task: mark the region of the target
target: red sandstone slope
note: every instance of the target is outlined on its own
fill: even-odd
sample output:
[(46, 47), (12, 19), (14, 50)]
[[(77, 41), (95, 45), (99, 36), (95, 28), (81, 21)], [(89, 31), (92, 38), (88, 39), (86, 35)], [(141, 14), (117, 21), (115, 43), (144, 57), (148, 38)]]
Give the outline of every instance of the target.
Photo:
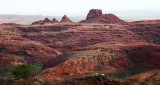
[(141, 84), (142, 85), (159, 85), (160, 83), (159, 79), (160, 81), (160, 70), (159, 69), (155, 69), (157, 70), (154, 70), (142, 73), (138, 75), (136, 75), (132, 77), (127, 78), (123, 81), (125, 82), (129, 82), (132, 83), (133, 82), (137, 82)]
[(38, 76), (41, 78), (45, 80), (57, 80), (57, 78), (63, 79), (64, 78), (67, 76), (71, 76), (72, 75), (74, 77), (81, 74), (85, 74), (91, 71), (98, 71), (103, 72), (107, 74), (113, 73), (117, 73), (123, 71), (132, 71), (132, 70), (137, 68), (137, 66), (141, 69), (141, 73), (142, 72), (155, 68), (160, 69), (160, 65), (158, 60), (160, 60), (160, 55), (159, 57), (160, 51), (160, 46), (158, 45), (153, 45), (140, 43), (132, 44), (118, 43), (114, 44), (104, 43), (99, 43), (101, 44), (93, 45), (81, 50), (72, 52), (58, 56), (45, 63), (43, 67), (42, 75)]
[(86, 18), (86, 20), (79, 21), (82, 23), (104, 23), (117, 24), (128, 24), (128, 23), (122, 20), (113, 14), (102, 14), (102, 10), (96, 9), (91, 9), (88, 14)]
[(46, 26), (28, 27), (19, 27), (20, 30), (24, 32), (23, 37), (36, 41), (40, 42), (48, 46), (58, 50), (62, 52), (74, 50), (78, 49), (82, 47), (95, 44), (101, 42), (139, 42), (146, 42), (141, 37), (136, 34), (125, 29), (122, 28), (124, 27), (120, 25), (116, 25), (92, 24), (57, 24), (55, 25)]
[(3, 28), (5, 29), (1, 28), (0, 31), (0, 57), (1, 57), (0, 59), (1, 63), (0, 61), (0, 66), (17, 65), (17, 63), (43, 63), (51, 58), (52, 58), (57, 55), (61, 54), (61, 53), (57, 51), (52, 48), (46, 46), (38, 42), (32, 41), (28, 39), (22, 37), (23, 32), (19, 30), (15, 27), (16, 28), (12, 27), (14, 28)]
[(126, 27), (126, 29), (135, 33), (138, 34), (138, 35), (143, 37), (143, 39), (144, 39), (149, 43), (151, 43), (160, 44), (160, 39), (159, 41), (160, 33), (160, 21), (158, 20), (154, 20), (152, 21), (144, 21), (134, 22), (130, 23), (133, 25), (128, 25), (130, 26)]
[(72, 51), (83, 48), (84, 47), (89, 45), (93, 45), (97, 43), (104, 42), (125, 42), (129, 43), (142, 42), (147, 42), (158, 43), (159, 39), (157, 36), (159, 35), (159, 24), (137, 24), (125, 25), (105, 24), (92, 24), (68, 23), (69, 24), (62, 23), (58, 23), (60, 24), (47, 25), (41, 26), (43, 25), (39, 25), (31, 26), (33, 25), (23, 26), (15, 26), (11, 27), (9, 26), (3, 27), (5, 26), (0, 26), (2, 28), (8, 28), (6, 29), (0, 29), (1, 32), (0, 41), (1, 42), (5, 40), (6, 41), (2, 44), (6, 44), (5, 42), (16, 42), (11, 46), (16, 45), (17, 42), (19, 46), (20, 44), (28, 46), (26, 45), (28, 44), (23, 44), (23, 42), (28, 42), (34, 46), (34, 44), (37, 49), (40, 49), (38, 44), (37, 46), (35, 43), (42, 43), (42, 47), (44, 44), (44, 48), (46, 48), (45, 46), (53, 48), (59, 51), (64, 52)]
[(100, 16), (97, 22), (101, 23), (105, 23), (118, 24), (128, 24), (128, 23), (122, 20), (113, 14), (105, 14), (101, 16)]

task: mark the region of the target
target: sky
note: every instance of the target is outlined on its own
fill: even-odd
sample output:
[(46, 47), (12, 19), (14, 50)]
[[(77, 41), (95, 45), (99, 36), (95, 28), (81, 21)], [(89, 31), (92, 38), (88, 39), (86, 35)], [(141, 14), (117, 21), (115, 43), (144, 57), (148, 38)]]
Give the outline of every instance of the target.
[(90, 9), (101, 9), (106, 12), (115, 11), (113, 12), (118, 11), (135, 10), (160, 10), (160, 0), (0, 0), (0, 14), (9, 14), (26, 15), (38, 15), (57, 16), (61, 16), (65, 14), (69, 15), (70, 16), (75, 16), (86, 15)]

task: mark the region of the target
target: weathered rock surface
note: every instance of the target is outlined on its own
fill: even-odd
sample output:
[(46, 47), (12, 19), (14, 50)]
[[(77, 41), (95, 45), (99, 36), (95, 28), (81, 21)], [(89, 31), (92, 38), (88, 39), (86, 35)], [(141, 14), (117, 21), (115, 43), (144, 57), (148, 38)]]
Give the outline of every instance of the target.
[(50, 47), (50, 46), (62, 52), (64, 52), (78, 49), (86, 46), (91, 45), (102, 42), (129, 42), (127, 43), (134, 42), (145, 42), (141, 36), (139, 36), (136, 34), (125, 29), (119, 29), (124, 27), (119, 25), (115, 26), (110, 25), (98, 24), (60, 24), (55, 24), (57, 25), (49, 26), (44, 26), (33, 28), (35, 27), (30, 27), (18, 28), (24, 32), (24, 37), (32, 40), (40, 42)]
[(131, 24), (128, 28), (127, 26), (126, 29), (135, 33), (138, 34), (138, 35), (143, 37), (143, 39), (147, 40), (148, 43), (151, 43), (160, 44), (160, 39), (159, 41), (160, 33), (160, 23), (159, 25), (160, 21), (156, 20), (154, 21), (143, 21), (139, 22), (141, 21), (137, 22), (132, 22), (132, 26)]
[(154, 70), (146, 72), (136, 75), (132, 77), (127, 78), (123, 81), (126, 82), (129, 84), (136, 82), (137, 82), (141, 85), (159, 85), (160, 83), (160, 70), (159, 69), (155, 69), (157, 70)]
[(102, 15), (102, 10), (96, 9), (91, 9), (88, 14), (86, 18), (87, 23), (88, 22), (93, 22), (91, 23), (95, 22), (94, 23), (98, 22), (99, 16), (100, 18), (103, 14)]
[[(55, 79), (55, 75), (63, 79), (66, 76), (73, 76), (86, 74), (90, 72), (91, 71), (95, 71), (104, 72), (105, 74), (116, 73), (120, 72), (121, 71), (130, 71), (133, 69), (137, 70), (136, 69), (138, 66), (141, 70), (141, 72), (144, 72), (151, 69), (160, 69), (160, 65), (158, 60), (160, 59), (160, 55), (159, 57), (160, 51), (160, 46), (155, 45), (151, 45), (147, 44), (146, 45), (139, 43), (124, 44), (122, 43), (112, 44), (106, 43), (102, 43), (100, 44), (94, 45), (84, 49), (77, 51), (72, 52), (58, 56), (50, 60), (44, 64), (42, 73), (43, 74), (38, 77), (48, 80), (49, 79), (57, 80)], [(51, 75), (46, 75), (49, 74)]]
[(47, 23), (51, 23), (52, 21), (47, 18), (45, 18), (43, 22)]
[(101, 23), (105, 23), (116, 24), (128, 24), (128, 23), (122, 20), (113, 14), (105, 14), (101, 16), (100, 16), (97, 22)]
[(33, 22), (32, 25), (35, 25), (40, 24), (44, 22), (45, 23), (50, 23), (54, 22), (47, 18), (43, 19), (45, 20), (41, 20)]
[(0, 51), (1, 57), (0, 59), (1, 63), (0, 61), (0, 66), (5, 66), (12, 65), (10, 66), (17, 65), (17, 63), (22, 63), (20, 64), (25, 63), (29, 64), (36, 63), (41, 63), (41, 64), (56, 56), (57, 55), (61, 54), (62, 53), (58, 51), (46, 46), (45, 45), (38, 42), (32, 41), (28, 39), (22, 37), (21, 33), (22, 33), (21, 31), (15, 28), (11, 29), (13, 28), (4, 28), (6, 29), (1, 28), (0, 30), (1, 34), (0, 35), (1, 35), (0, 40)]
[(59, 23), (59, 21), (55, 18), (53, 18), (52, 21), (52, 23)]
[(0, 62), (1, 60), (0, 66), (2, 67), (11, 66), (15, 66), (23, 64), (27, 64), (27, 61), (26, 61), (24, 56), (13, 55), (9, 54), (0, 54)]
[[(117, 17), (111, 14), (101, 15), (101, 11), (96, 11), (95, 14), (89, 14), (89, 16), (93, 15), (95, 17), (100, 17), (97, 19), (106, 22), (102, 24), (100, 23), (63, 23), (51, 24), (39, 25), (41, 24), (33, 25), (7, 26), (0, 26), (0, 49), (1, 55), (0, 61), (2, 61), (0, 64), (2, 66), (12, 65), (16, 65), (24, 63), (45, 63), (43, 67), (42, 75), (39, 75), (40, 78), (48, 80), (59, 80), (67, 78), (71, 76), (74, 77), (81, 76), (91, 71), (99, 71), (109, 75), (110, 74), (114, 74), (131, 72), (133, 73), (137, 71), (139, 72), (143, 72), (155, 69), (160, 69), (160, 63), (159, 65), (160, 55), (160, 45), (159, 47), (160, 41), (159, 37), (160, 33), (159, 27), (160, 27), (159, 21), (155, 20), (156, 21), (151, 21), (131, 22), (127, 25), (119, 24), (113, 24), (118, 23), (122, 20), (117, 19)], [(109, 22), (110, 20), (109, 24), (106, 24), (108, 18)], [(18, 54), (23, 52), (23, 56)], [(109, 16), (112, 16), (111, 20)], [(62, 51), (63, 55), (60, 55)]]
[(65, 15), (61, 18), (63, 19), (59, 22), (64, 23), (71, 23), (72, 21)]
[(38, 20), (40, 21), (36, 21), (31, 24), (34, 25), (39, 24), (43, 22), (43, 20)]
[(82, 23), (103, 23), (116, 24), (128, 24), (128, 23), (122, 20), (113, 14), (102, 14), (102, 10), (98, 9), (91, 9), (88, 14), (86, 18), (86, 20), (79, 21)]
[(0, 44), (1, 52), (6, 52), (7, 54), (11, 54), (18, 55), (20, 54), (18, 53), (23, 54), (21, 55), (25, 57), (25, 61), (29, 64), (36, 63), (41, 63), (41, 64), (55, 56), (61, 54), (61, 53), (57, 51), (42, 44), (36, 42), (30, 41), (16, 41), (12, 40), (14, 41), (4, 41)]

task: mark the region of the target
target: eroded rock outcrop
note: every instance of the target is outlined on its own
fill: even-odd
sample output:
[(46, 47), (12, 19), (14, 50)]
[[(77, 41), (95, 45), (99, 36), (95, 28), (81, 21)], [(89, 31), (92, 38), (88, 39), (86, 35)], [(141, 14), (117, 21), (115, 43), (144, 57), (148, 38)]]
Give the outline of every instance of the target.
[(71, 23), (72, 21), (65, 15), (61, 18), (63, 19), (59, 22), (64, 23)]
[(95, 22), (94, 23), (98, 22), (99, 17), (103, 15), (102, 12), (102, 10), (96, 9), (91, 9), (88, 14), (86, 18), (86, 21), (91, 23)]
[(50, 19), (46, 18), (42, 21), (46, 23), (51, 23), (52, 21)]
[(55, 18), (53, 18), (52, 21), (52, 23), (59, 23), (59, 21)]
[(62, 53), (52, 48), (45, 46), (45, 45), (38, 42), (32, 41), (28, 39), (22, 37), (21, 35), (21, 31), (15, 28), (11, 29), (12, 28), (8, 28), (2, 29), (4, 28), (0, 29), (1, 34), (0, 35), (0, 57), (1, 57), (0, 59), (1, 63), (0, 61), (0, 66), (9, 66), (9, 65), (13, 66), (19, 64), (24, 64), (24, 63), (28, 64), (37, 63), (41, 63), (41, 64), (45, 62), (46, 60), (47, 62), (49, 58), (50, 59), (56, 56), (61, 54)]
[(35, 25), (43, 23), (52, 23), (52, 21), (50, 19), (46, 18), (43, 20), (41, 20), (33, 22), (32, 25)]
[(122, 20), (113, 14), (102, 14), (102, 10), (98, 9), (91, 9), (88, 14), (86, 18), (86, 20), (79, 21), (82, 23), (104, 23), (117, 24), (128, 24), (128, 23)]
[(136, 82), (141, 85), (159, 85), (160, 83), (159, 79), (160, 81), (160, 70), (159, 69), (155, 69), (155, 70), (150, 71), (139, 74), (128, 78), (124, 79), (125, 80), (123, 81), (128, 83), (128, 85), (132, 83)]
[[(160, 55), (159, 57), (160, 51), (160, 46), (154, 45), (150, 45), (148, 44), (144, 45), (141, 43), (134, 43), (128, 44), (124, 43), (110, 44), (110, 46), (107, 42), (106, 44), (102, 43), (102, 44), (93, 45), (88, 48), (81, 50), (58, 56), (50, 60), (44, 64), (42, 74), (40, 77), (44, 79), (52, 79), (54, 80), (55, 75), (63, 79), (64, 76), (68, 75), (68, 76), (72, 75), (73, 77), (77, 75), (86, 74), (91, 71), (96, 71), (103, 72), (106, 74), (114, 73), (118, 73), (122, 71), (124, 72), (129, 71), (133, 71), (133, 68), (136, 72), (137, 70), (137, 65), (141, 70), (141, 72), (144, 72), (151, 69), (156, 69), (154, 68), (160, 69), (160, 65), (158, 60), (160, 59)], [(47, 72), (53, 75), (48, 75), (44, 74)], [(141, 53), (139, 53), (140, 51), (141, 49)], [(133, 51), (136, 50), (138, 51)]]
[(116, 24), (128, 24), (128, 23), (122, 20), (115, 15), (113, 14), (105, 14), (101, 16), (100, 16), (97, 22), (101, 23), (105, 23)]
[(38, 24), (43, 23), (43, 20), (38, 20), (40, 21), (36, 21), (31, 24), (34, 25)]

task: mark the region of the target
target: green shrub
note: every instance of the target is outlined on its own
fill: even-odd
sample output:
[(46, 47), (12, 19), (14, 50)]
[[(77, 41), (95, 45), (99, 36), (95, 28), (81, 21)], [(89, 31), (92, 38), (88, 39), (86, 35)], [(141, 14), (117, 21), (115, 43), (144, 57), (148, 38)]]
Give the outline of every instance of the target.
[(0, 54), (5, 55), (8, 53), (6, 52), (1, 52)]
[(7, 77), (12, 76), (12, 73), (13, 67), (9, 66), (5, 67), (0, 67), (0, 77)]
[(104, 72), (98, 71), (89, 71), (88, 74), (93, 74), (97, 73), (100, 74), (104, 74)]
[(13, 70), (13, 67), (8, 66), (6, 67), (0, 67), (0, 71), (1, 73), (10, 72)]
[(24, 53), (23, 52), (19, 52), (15, 55), (22, 56), (24, 56)]
[(46, 22), (41, 22), (40, 25), (44, 25), (45, 23)]
[(16, 78), (21, 79), (19, 78), (26, 79), (30, 78), (36, 75), (37, 72), (38, 74), (37, 69), (36, 67), (35, 69), (35, 66), (24, 64), (22, 65), (20, 65), (15, 68), (12, 72), (12, 73)]
[(42, 69), (42, 64), (32, 64), (33, 72), (33, 73), (38, 74), (39, 74)]

